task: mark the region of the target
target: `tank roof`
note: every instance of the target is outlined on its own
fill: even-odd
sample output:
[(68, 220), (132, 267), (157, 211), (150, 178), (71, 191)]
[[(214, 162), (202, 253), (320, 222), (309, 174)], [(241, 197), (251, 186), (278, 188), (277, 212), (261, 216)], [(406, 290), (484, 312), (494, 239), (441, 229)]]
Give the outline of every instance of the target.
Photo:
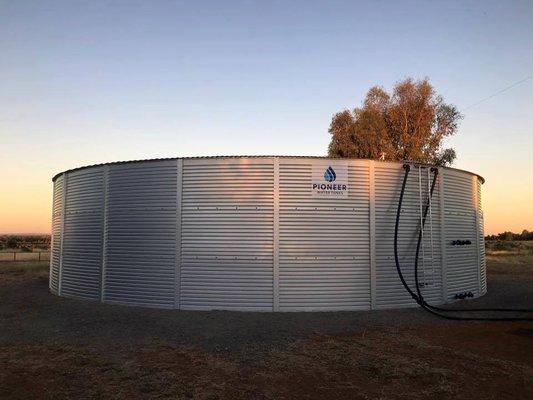
[[(51, 180), (54, 181), (63, 174), (84, 169), (108, 165), (115, 165), (133, 163), (149, 162), (164, 161), (168, 161), (181, 159), (185, 160), (196, 159), (221, 159), (244, 158), (263, 158), (267, 159), (272, 158), (285, 158), (308, 159), (320, 159), (343, 160), (366, 160), (370, 161), (372, 159), (356, 158), (348, 158), (319, 156), (305, 156), (273, 155), (234, 155), (230, 156), (206, 156), (184, 157), (172, 157), (162, 158), (142, 159), (101, 163), (88, 165), (69, 169), (56, 174)], [(384, 161), (374, 160), (374, 161), (386, 163), (400, 163), (402, 164), (407, 163), (427, 167), (433, 167), (434, 165), (420, 163), (408, 161)], [(468, 173), (476, 176), (481, 179), (481, 183), (485, 183), (485, 179), (481, 175), (461, 169), (449, 167), (441, 167), (448, 169)]]

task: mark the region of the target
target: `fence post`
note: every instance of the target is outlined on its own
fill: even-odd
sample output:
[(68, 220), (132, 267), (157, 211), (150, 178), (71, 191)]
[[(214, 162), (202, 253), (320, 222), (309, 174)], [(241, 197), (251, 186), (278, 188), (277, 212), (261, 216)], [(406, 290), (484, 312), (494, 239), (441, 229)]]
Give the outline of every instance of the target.
[(13, 261), (16, 261), (16, 252), (13, 252)]

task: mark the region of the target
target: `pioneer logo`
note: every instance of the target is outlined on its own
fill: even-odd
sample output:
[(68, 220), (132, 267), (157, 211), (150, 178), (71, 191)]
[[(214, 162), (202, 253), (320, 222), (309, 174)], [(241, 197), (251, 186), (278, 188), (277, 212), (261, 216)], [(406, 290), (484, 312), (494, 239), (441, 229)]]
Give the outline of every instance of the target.
[(348, 198), (348, 162), (336, 161), (333, 165), (323, 162), (316, 162), (312, 167), (311, 181), (309, 183), (310, 193), (312, 197), (323, 198)]
[(320, 182), (313, 182), (312, 185), (313, 193), (317, 195), (335, 196), (336, 195), (344, 195), (347, 189), (347, 185), (342, 183), (331, 183), (337, 180), (337, 175), (334, 169), (330, 166), (328, 166), (323, 174), (323, 179), (328, 183)]
[(336, 174), (332, 167), (330, 165), (325, 171), (324, 175), (324, 179), (328, 182), (332, 182), (336, 180)]
[(338, 191), (342, 191), (347, 190), (347, 185), (343, 184), (331, 184), (317, 183), (313, 183), (313, 186), (312, 186), (314, 190), (323, 190)]

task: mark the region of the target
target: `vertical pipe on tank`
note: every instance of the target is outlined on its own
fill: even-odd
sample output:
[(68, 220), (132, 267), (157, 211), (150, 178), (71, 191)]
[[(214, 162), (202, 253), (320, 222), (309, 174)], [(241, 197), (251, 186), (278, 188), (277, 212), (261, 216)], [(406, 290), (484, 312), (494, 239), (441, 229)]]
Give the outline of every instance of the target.
[[(434, 256), (434, 251), (433, 228), (433, 215), (432, 208), (431, 181), (431, 168), (427, 168), (427, 191), (429, 210), (429, 215), (430, 237), (431, 259), (431, 265), (430, 284), (433, 288), (434, 284), (435, 277)], [(426, 279), (426, 285), (427, 283), (427, 276)]]
[(418, 166), (418, 170), (419, 192), (419, 208), (420, 226), (421, 240), (422, 258), (421, 262), (422, 266), (422, 274), (424, 283), (420, 286), (424, 287), (426, 282), (425, 263), (425, 247), (424, 228), (423, 215), (422, 184), (422, 172), (421, 166)]

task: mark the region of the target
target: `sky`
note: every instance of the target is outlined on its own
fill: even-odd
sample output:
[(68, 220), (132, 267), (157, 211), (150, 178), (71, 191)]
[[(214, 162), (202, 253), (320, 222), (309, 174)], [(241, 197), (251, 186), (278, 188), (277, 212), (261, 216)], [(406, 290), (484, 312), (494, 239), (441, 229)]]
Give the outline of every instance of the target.
[(459, 157), (453, 166), (478, 173), (486, 178), (483, 194), (486, 233), (533, 230), (533, 156), (533, 78), (481, 102), (488, 97), (533, 74), (533, 2), (403, 1), (335, 2), (221, 1), (0, 1), (0, 168), (3, 183), (0, 187), (0, 233), (50, 233), (51, 222), (52, 176), (66, 169), (103, 162), (146, 158), (212, 155), (326, 155), (330, 136), (327, 131), (333, 115), (341, 109), (359, 107), (368, 89), (377, 84), (389, 90), (404, 77), (429, 78), (436, 90), (450, 103), (465, 111), (458, 133), (445, 144), (455, 148)]

